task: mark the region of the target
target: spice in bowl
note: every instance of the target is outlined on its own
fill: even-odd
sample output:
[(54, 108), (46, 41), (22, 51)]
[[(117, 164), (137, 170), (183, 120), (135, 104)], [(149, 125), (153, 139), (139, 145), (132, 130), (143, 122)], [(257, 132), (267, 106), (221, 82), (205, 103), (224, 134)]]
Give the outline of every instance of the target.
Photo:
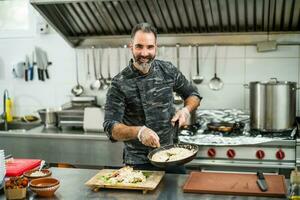
[(40, 171), (38, 170), (33, 170), (25, 172), (23, 175), (31, 180), (34, 179), (39, 178), (52, 176), (50, 175), (52, 174), (50, 170), (44, 169)]

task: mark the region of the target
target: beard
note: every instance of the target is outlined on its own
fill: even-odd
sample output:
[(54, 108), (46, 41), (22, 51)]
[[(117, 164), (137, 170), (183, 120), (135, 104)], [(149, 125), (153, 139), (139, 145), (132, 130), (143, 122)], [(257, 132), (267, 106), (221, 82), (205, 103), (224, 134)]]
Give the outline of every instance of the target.
[(141, 56), (137, 55), (139, 56), (133, 56), (134, 60), (134, 66), (140, 71), (145, 74), (148, 73), (151, 66), (151, 64), (155, 57), (155, 55), (143, 56)]

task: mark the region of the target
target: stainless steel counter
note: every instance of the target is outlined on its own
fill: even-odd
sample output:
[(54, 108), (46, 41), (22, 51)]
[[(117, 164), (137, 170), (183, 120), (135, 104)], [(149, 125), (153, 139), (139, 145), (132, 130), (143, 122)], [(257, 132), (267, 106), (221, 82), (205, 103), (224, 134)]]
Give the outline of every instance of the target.
[(11, 154), (16, 158), (32, 158), (43, 159), (50, 163), (67, 163), (78, 166), (121, 166), (122, 162), (123, 142), (111, 143), (104, 133), (87, 133), (83, 131), (70, 129), (71, 130), (61, 130), (56, 128), (50, 129), (44, 129), (42, 125), (33, 129), (24, 132), (19, 130), (11, 131), (0, 131), (0, 149), (4, 149), (6, 154)]
[[(115, 200), (161, 200), (193, 200), (204, 199), (208, 200), (212, 199), (229, 200), (233, 199), (246, 200), (264, 200), (269, 199), (276, 200), (281, 198), (252, 197), (248, 196), (212, 195), (204, 194), (183, 193), (182, 188), (188, 176), (189, 175), (184, 175), (166, 174), (163, 178), (161, 182), (155, 190), (143, 195), (141, 191), (127, 190), (103, 189), (97, 192), (93, 192), (87, 187), (83, 184), (87, 181), (97, 173), (97, 170), (79, 169), (51, 168), (52, 176), (60, 180), (61, 184), (60, 188), (56, 191), (55, 196), (48, 199), (54, 199), (58, 200), (62, 199), (71, 200), (96, 199)], [(45, 198), (40, 198), (31, 192), (29, 192), (27, 198), (28, 199), (47, 199)], [(0, 200), (4, 200), (5, 198), (4, 194), (0, 195)]]

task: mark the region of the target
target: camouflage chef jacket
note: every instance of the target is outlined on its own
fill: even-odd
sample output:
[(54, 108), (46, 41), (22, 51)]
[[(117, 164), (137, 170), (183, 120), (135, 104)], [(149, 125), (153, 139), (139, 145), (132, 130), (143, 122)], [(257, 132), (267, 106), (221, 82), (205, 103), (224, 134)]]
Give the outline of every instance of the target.
[[(138, 70), (133, 67), (132, 60), (126, 68), (113, 78), (111, 86), (107, 94), (107, 98), (105, 108), (105, 117), (103, 125), (104, 129), (111, 141), (115, 141), (112, 137), (112, 128), (117, 123), (122, 123), (129, 126), (142, 126), (144, 125), (153, 130), (157, 133), (160, 139), (160, 145), (165, 145), (172, 144), (172, 141), (174, 129), (171, 124), (171, 120), (175, 113), (175, 109), (173, 106), (173, 90), (184, 99), (192, 95), (201, 98), (196, 88), (191, 85), (180, 71), (173, 65), (169, 62), (158, 60), (153, 60), (149, 73), (145, 75), (140, 74)], [(125, 145), (123, 154), (124, 164), (140, 164), (149, 163), (147, 155), (153, 149), (144, 145), (137, 139), (124, 141)]]

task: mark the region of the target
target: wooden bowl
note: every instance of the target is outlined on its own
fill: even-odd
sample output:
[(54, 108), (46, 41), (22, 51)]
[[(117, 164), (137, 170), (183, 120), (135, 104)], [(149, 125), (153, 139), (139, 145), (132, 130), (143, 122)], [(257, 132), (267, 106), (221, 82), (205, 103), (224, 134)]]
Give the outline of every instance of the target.
[(47, 177), (51, 176), (52, 172), (50, 170), (44, 169), (42, 171), (41, 169), (41, 174), (39, 174), (38, 170), (34, 170), (28, 171), (23, 173), (24, 176), (26, 177), (30, 180), (31, 180), (39, 178)]
[(26, 190), (27, 192), (26, 188), (9, 189), (4, 188), (5, 194), (6, 195), (6, 199), (24, 199), (26, 196)]

